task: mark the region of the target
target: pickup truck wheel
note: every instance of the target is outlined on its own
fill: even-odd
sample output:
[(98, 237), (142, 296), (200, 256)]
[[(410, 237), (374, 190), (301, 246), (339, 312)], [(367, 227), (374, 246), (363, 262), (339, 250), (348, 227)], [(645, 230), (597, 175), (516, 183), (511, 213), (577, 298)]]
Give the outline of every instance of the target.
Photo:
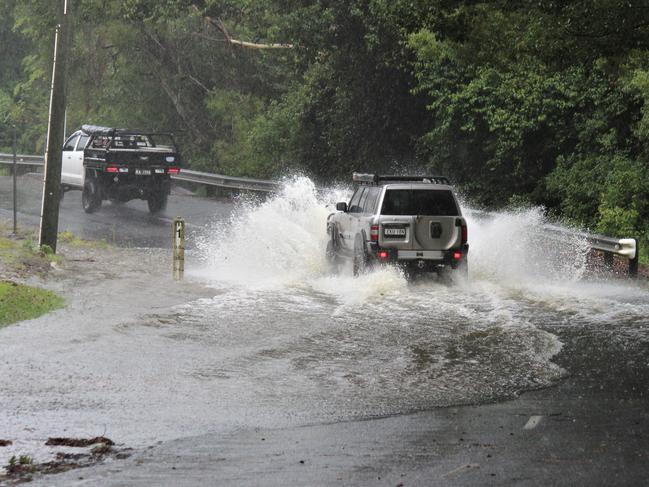
[(92, 213), (100, 207), (102, 203), (102, 200), (98, 190), (96, 182), (91, 180), (86, 182), (83, 189), (82, 194), (82, 204), (83, 208), (86, 213)]
[(153, 193), (148, 196), (147, 201), (148, 206), (150, 213), (156, 213), (165, 209), (167, 205), (168, 197), (167, 193)]

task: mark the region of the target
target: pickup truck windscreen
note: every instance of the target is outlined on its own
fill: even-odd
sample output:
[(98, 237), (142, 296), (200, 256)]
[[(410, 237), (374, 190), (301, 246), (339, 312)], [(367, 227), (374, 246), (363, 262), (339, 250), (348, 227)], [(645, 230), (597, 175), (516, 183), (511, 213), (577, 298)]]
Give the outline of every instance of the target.
[(386, 215), (418, 215), (441, 216), (459, 216), (458, 208), (454, 197), (451, 191), (430, 189), (420, 190), (398, 189), (388, 189), (385, 194), (381, 210), (381, 214)]

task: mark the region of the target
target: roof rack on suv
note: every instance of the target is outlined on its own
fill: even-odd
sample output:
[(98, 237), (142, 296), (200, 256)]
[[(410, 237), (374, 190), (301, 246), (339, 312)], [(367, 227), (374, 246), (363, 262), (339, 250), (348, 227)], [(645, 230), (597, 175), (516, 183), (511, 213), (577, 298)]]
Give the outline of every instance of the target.
[(425, 175), (417, 176), (389, 175), (384, 175), (360, 173), (353, 173), (352, 181), (360, 184), (372, 184), (377, 185), (382, 182), (420, 182), (446, 185), (450, 184), (448, 179), (444, 176)]

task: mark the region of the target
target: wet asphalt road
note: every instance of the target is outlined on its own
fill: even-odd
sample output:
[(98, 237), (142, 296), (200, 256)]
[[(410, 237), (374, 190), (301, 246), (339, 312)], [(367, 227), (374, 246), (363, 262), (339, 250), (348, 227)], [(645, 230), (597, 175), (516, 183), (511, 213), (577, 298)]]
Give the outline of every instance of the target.
[[(486, 404), (436, 408), (380, 417), (370, 416), (337, 421), (303, 421), (277, 427), (254, 427), (243, 424), (225, 431), (168, 440), (137, 452), (132, 458), (40, 479), (34, 485), (384, 485), (389, 486), (468, 485), (645, 485), (649, 470), (649, 347), (647, 340), (624, 337), (624, 327), (612, 334), (606, 326), (566, 326), (561, 321), (542, 320), (541, 329), (556, 335), (564, 346), (552, 360), (566, 371), (565, 377), (553, 386), (524, 393), (517, 398)], [(170, 221), (177, 212), (198, 229), (230, 214), (230, 204), (199, 199), (178, 191), (170, 200), (167, 215), (149, 216), (144, 202), (133, 202), (113, 208), (110, 204), (91, 217), (80, 209), (79, 192), (66, 195), (61, 212), (61, 228), (85, 237), (103, 239), (128, 247), (165, 247)], [(21, 218), (30, 224), (37, 223), (38, 202), (24, 191)], [(0, 215), (6, 221), (10, 217), (5, 178), (0, 178)], [(128, 214), (127, 223), (118, 225), (114, 218)]]
[(242, 427), (225, 434), (207, 434), (164, 442), (119, 463), (111, 463), (42, 480), (34, 485), (228, 485), (283, 486), (289, 485), (374, 486), (484, 486), (591, 485), (614, 486), (645, 485), (649, 467), (649, 427), (647, 390), (647, 346), (619, 349), (588, 335), (559, 333), (566, 346), (557, 359), (570, 375), (555, 387), (524, 393), (517, 399), (491, 404), (442, 408), (395, 416), (267, 429)]
[[(167, 210), (151, 216), (144, 200), (135, 200), (122, 204), (116, 204), (106, 201), (96, 213), (86, 214), (81, 207), (81, 191), (72, 191), (66, 192), (60, 207), (59, 232), (69, 231), (82, 238), (93, 240), (101, 240), (123, 247), (139, 247), (166, 248), (171, 246), (171, 225), (174, 218), (180, 216), (186, 220), (188, 237), (195, 231), (214, 221), (227, 219), (233, 206), (226, 200), (219, 201), (194, 197), (192, 193), (181, 188), (174, 188), (170, 196)], [(18, 178), (18, 225), (38, 226), (40, 221), (42, 189), (41, 175), (31, 174)], [(8, 221), (12, 222), (12, 182), (9, 176), (0, 176), (0, 214)], [(188, 238), (188, 242), (193, 242), (192, 238)]]

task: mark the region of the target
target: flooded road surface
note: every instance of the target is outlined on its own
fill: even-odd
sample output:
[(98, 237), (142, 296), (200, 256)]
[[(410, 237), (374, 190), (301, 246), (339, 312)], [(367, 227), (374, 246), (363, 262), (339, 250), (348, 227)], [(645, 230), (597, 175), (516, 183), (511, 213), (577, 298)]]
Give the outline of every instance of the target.
[[(357, 468), (380, 468), (367, 442), (374, 443), (384, 458), (400, 458), (406, 441), (408, 465), (421, 474), (415, 485), (428, 485), (427, 470), (435, 460), (451, 473), (441, 485), (462, 481), (443, 457), (459, 448), (436, 449), (412, 432), (422, 427), (447, 428), (460, 423), (450, 406), (473, 405), (470, 423), (484, 411), (500, 418), (513, 402), (493, 404), (518, 397), (521, 393), (545, 388), (568, 383), (580, 374), (588, 379), (578, 387), (612, 391), (591, 408), (621, 407), (629, 400), (644, 419), (649, 408), (641, 385), (649, 365), (649, 290), (644, 282), (591, 280), (585, 274), (585, 243), (576, 238), (567, 242), (546, 241), (539, 233), (544, 218), (535, 210), (500, 214), (485, 221), (469, 216), (470, 282), (451, 285), (432, 279), (407, 281), (397, 268), (384, 268), (353, 279), (350, 266), (333, 275), (324, 261), (326, 208), (345, 194), (344, 189), (318, 193), (308, 179), (298, 178), (287, 183), (283, 193), (263, 203), (240, 203), (230, 219), (216, 218), (199, 232), (195, 250), (188, 254), (186, 283), (176, 284), (169, 279), (165, 252), (122, 251), (119, 263), (102, 256), (90, 273), (72, 280), (68, 275), (54, 285), (72, 301), (67, 309), (43, 318), (1, 330), (3, 374), (0, 378), (0, 429), (6, 437), (20, 439), (11, 451), (47, 456), (39, 441), (48, 436), (105, 436), (137, 448), (167, 442), (144, 457), (153, 466), (138, 470), (136, 462), (99, 468), (79, 474), (103, 484), (126, 485), (151, 482), (174, 486), (177, 477), (158, 471), (175, 457), (200, 464), (196, 459), (219, 461), (230, 485), (300, 485), (300, 477), (281, 469), (267, 471), (274, 454), (269, 440), (275, 431), (274, 447), (299, 452), (286, 428), (302, 428), (302, 440), (317, 453), (320, 445), (355, 484), (376, 485), (376, 477), (359, 474)], [(522, 408), (530, 416), (564, 415), (561, 399), (555, 396), (549, 406)], [(349, 458), (332, 450), (345, 435), (366, 435)], [(218, 469), (211, 465), (184, 472), (188, 479), (218, 479)], [(499, 436), (485, 425), (480, 445)], [(419, 411), (438, 411), (434, 417), (401, 416)], [(353, 421), (375, 419), (377, 431)], [(306, 479), (324, 479), (322, 470), (315, 470)], [(321, 484), (341, 485), (334, 474)], [(386, 417), (405, 417), (401, 428)], [(263, 464), (251, 462), (254, 453), (266, 459)], [(270, 436), (264, 451), (260, 449), (261, 436)], [(611, 378), (606, 369), (617, 370), (620, 378)], [(267, 484), (252, 474), (269, 475)], [(70, 483), (78, 474), (59, 477)], [(412, 455), (423, 454), (420, 463)]]
[[(81, 202), (81, 191), (75, 190), (66, 192), (60, 205), (59, 224), (59, 232), (70, 232), (78, 237), (91, 240), (102, 240), (112, 245), (127, 247), (168, 248), (171, 240), (171, 227), (173, 219), (177, 216), (183, 217), (187, 224), (187, 235), (191, 236), (215, 218), (227, 219), (232, 209), (232, 203), (225, 199), (216, 200), (196, 197), (193, 193), (173, 184), (167, 208), (156, 214), (150, 214), (145, 200), (134, 200), (124, 203), (104, 201), (100, 209), (91, 214), (84, 213)], [(18, 228), (39, 227), (42, 201), (42, 175), (32, 173), (19, 177), (17, 181), (17, 194)], [(12, 220), (13, 196), (12, 179), (8, 176), (0, 176), (0, 218), (11, 224)]]
[(308, 180), (298, 179), (286, 186), (284, 194), (260, 206), (242, 207), (221, 239), (213, 239), (216, 229), (200, 245), (205, 267), (191, 273), (215, 288), (216, 297), (194, 304), (182, 313), (192, 323), (205, 328), (198, 334), (235, 349), (240, 343), (253, 344), (254, 357), (247, 352), (229, 362), (217, 362), (210, 368), (217, 377), (221, 369), (236, 377), (250, 377), (252, 389), (276, 396), (272, 402), (297, 408), (303, 403), (308, 414), (337, 415), (388, 415), (440, 406), (483, 403), (515, 396), (522, 391), (549, 386), (566, 374), (552, 359), (563, 344), (555, 331), (565, 327), (593, 327), (619, 338), (628, 333), (627, 341), (647, 340), (649, 331), (649, 292), (633, 282), (606, 283), (584, 281), (587, 244), (576, 237), (564, 242), (544, 240), (540, 228), (544, 221), (538, 210), (499, 215), (487, 221), (469, 218), (471, 282), (452, 286), (429, 278), (410, 282), (395, 268), (385, 268), (354, 279), (348, 266), (339, 274), (330, 274), (324, 261), (324, 223), (328, 212), (322, 203), (333, 203), (341, 195), (334, 191), (319, 197)]

